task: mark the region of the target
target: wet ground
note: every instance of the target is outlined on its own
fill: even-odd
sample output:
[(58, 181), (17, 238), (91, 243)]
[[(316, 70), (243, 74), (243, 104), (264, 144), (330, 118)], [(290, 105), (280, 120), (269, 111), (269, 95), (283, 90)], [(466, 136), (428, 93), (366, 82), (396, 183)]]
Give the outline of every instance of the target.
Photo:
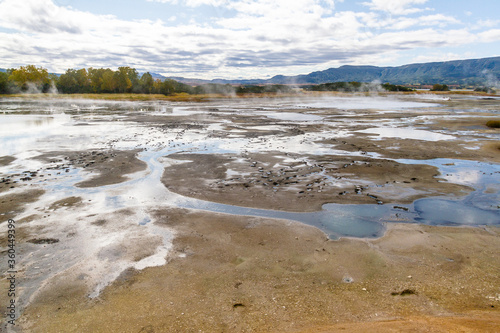
[[(412, 236), (419, 225), (464, 226), (489, 232), (498, 241), (497, 227), (500, 223), (500, 131), (485, 126), (486, 121), (500, 117), (499, 100), (472, 96), (451, 95), (449, 99), (434, 95), (334, 96), (263, 99), (233, 99), (199, 103), (8, 99), (0, 99), (0, 122), (2, 148), (0, 159), (0, 207), (4, 222), (0, 224), (2, 251), (6, 255), (7, 219), (16, 220), (18, 285), (17, 301), (19, 322), (29, 331), (49, 324), (41, 318), (52, 315), (44, 305), (49, 298), (66, 297), (74, 310), (93, 309), (107, 289), (112, 293), (126, 281), (145, 278), (142, 274), (165, 274), (179, 260), (188, 260), (204, 248), (195, 239), (190, 241), (188, 235), (208, 235), (219, 242), (230, 234), (231, 222), (243, 230), (254, 224), (258, 235), (270, 225), (279, 233), (289, 229), (291, 241), (296, 237), (308, 253), (308, 241), (298, 236), (313, 232), (292, 220), (321, 229), (313, 239), (324, 233), (331, 239), (348, 236), (373, 239), (355, 241), (346, 248), (335, 249), (342, 252), (353, 246), (364, 257), (363, 242), (375, 244), (385, 231), (404, 223), (408, 225), (407, 233)], [(498, 260), (487, 256), (480, 259), (492, 268), (484, 271), (490, 281), (484, 301), (499, 287), (498, 279), (491, 281), (491, 272), (500, 269)], [(270, 240), (256, 240), (262, 236), (249, 235), (250, 241), (244, 251), (266, 257), (258, 248)], [(279, 278), (254, 262), (251, 267), (262, 272), (247, 281)], [(283, 241), (276, 253), (288, 262), (287, 252), (296, 245)], [(314, 281), (314, 271), (328, 268), (316, 262), (302, 268)], [(230, 238), (217, 245), (223, 251), (233, 251), (235, 244)], [(317, 325), (331, 324), (324, 315), (310, 321)], [(367, 264), (357, 268), (364, 275), (375, 268)], [(215, 253), (205, 264), (223, 263)], [(248, 306), (244, 301), (232, 308), (238, 311)], [(431, 226), (424, 234), (432, 238), (434, 230)], [(386, 235), (381, 239), (389, 244), (395, 241)], [(260, 330), (274, 327), (266, 321)], [(337, 269), (334, 257), (326, 260)], [(0, 295), (1, 303), (9, 301), (6, 295)], [(187, 265), (199, 265), (201, 261), (195, 259)], [(7, 271), (7, 263), (2, 261), (2, 272)], [(226, 221), (222, 229), (216, 220)], [(254, 220), (242, 225), (235, 221)], [(144, 270), (154, 266), (161, 271)], [(297, 328), (309, 321), (298, 321)], [(214, 321), (212, 328), (221, 331)]]

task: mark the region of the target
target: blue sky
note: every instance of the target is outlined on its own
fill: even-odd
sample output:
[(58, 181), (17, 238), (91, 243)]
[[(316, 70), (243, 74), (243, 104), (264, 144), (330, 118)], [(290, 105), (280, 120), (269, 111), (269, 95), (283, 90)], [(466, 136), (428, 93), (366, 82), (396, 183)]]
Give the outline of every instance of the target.
[(99, 0), (0, 0), (0, 68), (18, 67), (22, 65), (33, 64), (61, 73), (70, 68), (107, 67), (131, 66), (142, 72), (148, 71), (173, 76), (207, 78), (267, 78), (278, 74), (295, 75), (346, 65), (396, 66), (411, 63), (492, 57), (500, 55), (500, 2), (495, 0), (456, 1), (430, 0), (273, 0), (124, 0), (118, 1)]

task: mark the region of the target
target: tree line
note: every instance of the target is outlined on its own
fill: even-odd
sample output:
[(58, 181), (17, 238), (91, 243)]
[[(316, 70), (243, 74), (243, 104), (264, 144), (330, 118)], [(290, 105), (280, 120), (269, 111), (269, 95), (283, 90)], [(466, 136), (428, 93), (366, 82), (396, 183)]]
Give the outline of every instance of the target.
[[(27, 92), (40, 92), (44, 93), (57, 92), (66, 94), (85, 93), (134, 93), (171, 95), (179, 93), (198, 94), (216, 94), (231, 95), (235, 94), (286, 93), (294, 92), (291, 86), (278, 84), (272, 85), (243, 85), (236, 87), (229, 84), (219, 84), (209, 83), (196, 86), (192, 86), (170, 79), (161, 80), (154, 78), (149, 72), (139, 75), (136, 69), (129, 67), (119, 67), (116, 71), (108, 68), (68, 69), (63, 75), (49, 74), (46, 69), (32, 65), (28, 65), (15, 69), (9, 69), (5, 72), (0, 72), (0, 94)], [(375, 86), (371, 84), (356, 82), (334, 82), (314, 85), (302, 86), (302, 89), (312, 91), (340, 91), (351, 92), (368, 91), (381, 88), (387, 91), (413, 91), (406, 87), (387, 83)]]
[(163, 94), (167, 95), (180, 92), (188, 92), (193, 87), (173, 80), (164, 80), (154, 79), (150, 73), (145, 73), (140, 76), (136, 69), (129, 67), (120, 67), (115, 71), (108, 68), (69, 69), (62, 75), (49, 74), (46, 69), (32, 65), (28, 65), (15, 69), (10, 69), (5, 72), (0, 72), (0, 93), (38, 92), (47, 93), (53, 91), (66, 94), (81, 93), (128, 93)]
[(37, 92), (45, 93), (56, 92), (67, 94), (84, 93), (134, 93), (171, 95), (179, 93), (198, 94), (219, 94), (228, 95), (250, 93), (266, 93), (291, 92), (292, 88), (284, 85), (256, 86), (250, 85), (235, 87), (229, 84), (219, 84), (209, 83), (196, 86), (192, 86), (170, 79), (161, 80), (155, 79), (149, 72), (139, 75), (136, 69), (129, 67), (120, 67), (115, 71), (108, 68), (68, 69), (64, 74), (58, 75), (48, 73), (46, 69), (32, 65), (28, 65), (15, 69), (10, 69), (5, 72), (0, 72), (0, 93), (4, 94), (8, 93)]

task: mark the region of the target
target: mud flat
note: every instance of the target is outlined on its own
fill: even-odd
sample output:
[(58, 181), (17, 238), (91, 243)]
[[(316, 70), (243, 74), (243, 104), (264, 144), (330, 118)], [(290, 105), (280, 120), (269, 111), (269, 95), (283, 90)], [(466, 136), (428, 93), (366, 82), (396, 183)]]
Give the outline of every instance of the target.
[(452, 228), (415, 225), (391, 224), (386, 234), (378, 240), (345, 239), (330, 242), (318, 229), (287, 221), (233, 216), (173, 209), (155, 211), (157, 224), (175, 228), (178, 232), (166, 265), (140, 271), (130, 270), (125, 272), (95, 300), (88, 299), (80, 283), (61, 276), (51, 288), (46, 288), (24, 314), (22, 324), (25, 332), (200, 332), (334, 332), (343, 330), (384, 332), (388, 330), (419, 331), (429, 330), (437, 332), (462, 331), (494, 332), (500, 328), (499, 305), (499, 271), (500, 231), (497, 227), (485, 228)]
[(78, 168), (83, 169), (92, 174), (96, 174), (92, 178), (75, 184), (76, 187), (94, 187), (120, 183), (127, 179), (126, 175), (134, 173), (146, 169), (147, 164), (136, 157), (138, 150), (116, 151), (112, 150), (102, 151), (97, 151), (72, 152), (51, 152), (40, 155), (37, 158), (53, 164), (51, 170), (70, 170), (70, 168)]
[[(439, 182), (437, 168), (426, 165), (408, 165), (389, 160), (347, 156), (331, 156), (325, 155), (317, 156), (305, 155), (295, 158), (278, 153), (250, 154), (243, 156), (219, 155), (175, 154), (168, 157), (180, 161), (186, 161), (165, 169), (161, 182), (174, 192), (204, 200), (240, 206), (286, 211), (305, 212), (319, 211), (325, 203), (367, 204), (388, 203), (410, 203), (422, 197), (445, 195), (461, 195), (471, 190), (466, 187), (454, 184)], [(389, 187), (393, 189), (382, 195), (370, 194), (370, 191), (378, 191), (382, 187)]]
[[(20, 332), (238, 332), (433, 331), (496, 332), (500, 330), (500, 206), (500, 132), (485, 126), (487, 120), (499, 118), (499, 100), (453, 95), (449, 101), (435, 95), (343, 96), (326, 97), (220, 100), (195, 103), (156, 101), (133, 102), (78, 100), (37, 101), (11, 100), (0, 102), (8, 128), (0, 138), (5, 148), (0, 159), (0, 233), (1, 255), (7, 255), (7, 218), (16, 219), (17, 311), (16, 327), (8, 326), (2, 317), (2, 328)], [(308, 222), (326, 214), (334, 223), (375, 226), (374, 232), (360, 233), (371, 238), (354, 238), (339, 228), (334, 241), (326, 224)], [(2, 262), (1, 290), (8, 290), (7, 265)], [(6, 293), (0, 293), (0, 306), (11, 301)], [(344, 208), (364, 214), (349, 219)], [(299, 224), (297, 214), (309, 217)]]

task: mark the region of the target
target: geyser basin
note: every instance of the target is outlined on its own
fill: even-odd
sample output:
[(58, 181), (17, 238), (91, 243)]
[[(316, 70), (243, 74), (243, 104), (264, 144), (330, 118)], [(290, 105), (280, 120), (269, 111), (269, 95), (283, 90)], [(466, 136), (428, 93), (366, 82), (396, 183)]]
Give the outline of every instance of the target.
[[(445, 129), (436, 132), (418, 127), (418, 120), (438, 113), (440, 119), (456, 119), (449, 107), (422, 102), (417, 103), (401, 99), (354, 97), (346, 99), (317, 100), (271, 99), (229, 100), (201, 103), (137, 102), (113, 102), (69, 100), (30, 100), (18, 99), (0, 100), (0, 120), (4, 124), (0, 139), (2, 148), (0, 170), (1, 176), (10, 179), (0, 194), (7, 203), (34, 189), (45, 191), (32, 201), (25, 199), (19, 207), (6, 206), (2, 214), (15, 214), (14, 219), (22, 221), (28, 238), (59, 239), (58, 243), (38, 247), (30, 243), (19, 243), (20, 249), (29, 255), (23, 257), (19, 264), (25, 269), (24, 292), (19, 304), (21, 308), (49, 280), (65, 274), (75, 279), (81, 278), (92, 291), (89, 295), (96, 296), (108, 284), (129, 268), (140, 269), (165, 263), (175, 232), (160, 225), (151, 212), (159, 208), (188, 208), (232, 214), (277, 218), (298, 221), (318, 227), (332, 238), (344, 236), (361, 237), (377, 237), (383, 233), (385, 223), (395, 222), (449, 225), (490, 225), (499, 223), (499, 164), (472, 161), (481, 151), (468, 151), (456, 146), (471, 162), (457, 159), (403, 160), (399, 162), (434, 165), (447, 182), (469, 186), (475, 190), (466, 196), (449, 198), (425, 198), (406, 205), (395, 203), (373, 204), (326, 204), (317, 212), (297, 213), (251, 208), (199, 200), (194, 192), (184, 196), (169, 191), (169, 185), (161, 182), (162, 173), (173, 163), (182, 163), (168, 158), (173, 154), (210, 154), (214, 155), (231, 154), (243, 160), (251, 154), (267, 154), (269, 167), (281, 168), (280, 163), (303, 169), (312, 174), (321, 172), (306, 156), (342, 156), (347, 159), (345, 171), (353, 166), (352, 158), (381, 159), (386, 150), (377, 146), (381, 141), (358, 131), (377, 124), (411, 128), (407, 133), (454, 136), (446, 144), (453, 144), (461, 138)], [(124, 180), (113, 184), (82, 188), (76, 184), (98, 176), (101, 169), (92, 167), (107, 162), (117, 172), (134, 160), (132, 151), (141, 150), (137, 157), (146, 164), (145, 169), (124, 176)], [(336, 181), (354, 186), (359, 183), (375, 191), (362, 172)], [(221, 179), (237, 178), (246, 172), (232, 167), (215, 174)], [(475, 131), (477, 141), (499, 141), (496, 133)], [(404, 117), (394, 112), (381, 114), (380, 110), (404, 110)], [(427, 143), (420, 137), (411, 137), (418, 145)], [(248, 168), (255, 172), (261, 166), (248, 164)], [(0, 223), (0, 232), (5, 232), (7, 223)], [(494, 101), (486, 100), (477, 103), (488, 103), (490, 111)], [(44, 155), (50, 155), (50, 159), (39, 159)], [(367, 200), (364, 192), (358, 198)], [(371, 161), (371, 169), (377, 165)]]
[[(456, 160), (397, 160), (402, 163), (430, 164), (439, 168), (443, 178), (451, 182), (473, 187), (476, 191), (462, 199), (423, 199), (405, 207), (409, 210), (396, 209), (391, 205), (350, 205), (328, 204), (323, 206), (323, 210), (315, 213), (293, 213), (237, 207), (177, 196), (158, 185), (163, 168), (157, 159), (178, 152), (188, 152), (217, 154), (272, 151), (281, 149), (291, 154), (359, 154), (331, 148), (318, 142), (334, 135), (340, 138), (358, 133), (373, 134), (372, 139), (383, 138), (422, 140), (427, 141), (454, 140), (457, 136), (410, 127), (385, 127), (378, 127), (355, 131), (356, 117), (349, 117), (350, 131), (346, 126), (346, 121), (339, 123), (324, 122), (322, 111), (326, 109), (331, 117), (332, 110), (343, 109), (410, 110), (423, 110), (439, 108), (440, 115), (447, 109), (442, 105), (389, 97), (357, 97), (329, 97), (320, 99), (230, 100), (225, 103), (207, 104), (155, 102), (115, 102), (84, 100), (45, 100), (35, 101), (19, 99), (5, 99), (1, 105), (7, 113), (2, 116), (5, 130), (0, 138), (7, 154), (18, 159), (13, 165), (4, 167), (4, 172), (15, 173), (19, 167), (33, 165), (32, 156), (49, 150), (118, 148), (123, 149), (141, 148), (149, 150), (140, 156), (148, 165), (149, 171), (131, 182), (112, 186), (114, 195), (105, 201), (119, 210), (135, 204), (126, 198), (132, 186), (141, 186), (137, 193), (146, 198), (140, 203), (151, 206), (166, 204), (227, 213), (290, 219), (317, 226), (333, 237), (345, 236), (372, 237), (381, 235), (383, 222), (413, 222), (431, 224), (495, 224), (498, 210), (494, 203), (498, 198), (498, 165)], [(50, 183), (47, 188), (60, 195), (52, 195), (61, 199), (68, 195), (89, 195), (89, 190), (77, 190), (67, 178), (63, 181)], [(444, 219), (437, 211), (454, 208), (456, 204), (468, 208), (462, 214)], [(86, 177), (72, 169), (69, 174), (76, 183)], [(305, 130), (297, 131), (290, 135), (285, 131), (291, 126), (302, 126)], [(168, 124), (166, 130), (158, 130), (158, 126), (144, 127), (141, 123), (161, 125)], [(230, 135), (223, 134), (232, 125), (239, 129)], [(168, 203), (153, 198), (170, 198)], [(232, 171), (226, 175), (238, 176), (238, 172)], [(332, 131), (331, 126), (340, 126), (340, 130)], [(375, 158), (378, 152), (367, 152)], [(90, 192), (97, 193), (103, 192), (97, 188)], [(142, 117), (147, 121), (133, 122)], [(179, 112), (168, 112), (163, 110), (179, 110)], [(364, 126), (365, 119), (358, 119)], [(250, 137), (248, 131), (256, 131)], [(374, 111), (380, 118), (385, 117)], [(152, 118), (147, 120), (149, 112)]]

